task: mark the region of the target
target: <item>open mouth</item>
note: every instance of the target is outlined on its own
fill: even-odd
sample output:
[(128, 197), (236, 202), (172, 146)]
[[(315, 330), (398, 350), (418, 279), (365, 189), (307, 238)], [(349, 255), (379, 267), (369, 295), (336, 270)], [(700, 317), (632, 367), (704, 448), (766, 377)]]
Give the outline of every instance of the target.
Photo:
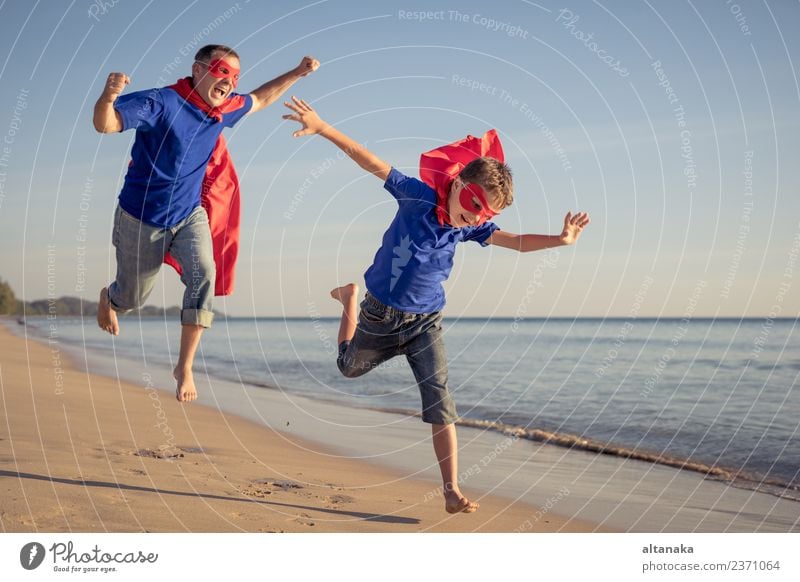
[(213, 94), (217, 97), (224, 98), (227, 94), (227, 90), (218, 87), (213, 90)]

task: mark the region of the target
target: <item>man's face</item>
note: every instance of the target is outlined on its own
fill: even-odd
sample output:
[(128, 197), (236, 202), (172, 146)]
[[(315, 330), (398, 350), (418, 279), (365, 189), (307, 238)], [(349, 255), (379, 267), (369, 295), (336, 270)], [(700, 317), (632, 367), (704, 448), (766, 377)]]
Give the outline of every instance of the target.
[(458, 228), (466, 226), (476, 226), (484, 223), (499, 212), (490, 206), (485, 192), (477, 184), (465, 183), (457, 176), (452, 183), (447, 203), (451, 226)]
[(207, 63), (198, 61), (193, 64), (192, 71), (195, 92), (208, 104), (213, 107), (220, 106), (235, 88), (238, 81), (240, 62), (237, 57), (224, 53), (215, 53)]

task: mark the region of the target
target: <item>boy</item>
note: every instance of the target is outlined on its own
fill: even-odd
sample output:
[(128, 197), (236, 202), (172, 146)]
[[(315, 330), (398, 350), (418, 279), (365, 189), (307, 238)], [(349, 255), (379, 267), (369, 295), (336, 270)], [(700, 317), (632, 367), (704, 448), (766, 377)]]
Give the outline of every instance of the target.
[(196, 53), (190, 77), (178, 81), (175, 85), (119, 96), (130, 79), (123, 73), (111, 73), (94, 110), (94, 126), (99, 133), (113, 133), (135, 128), (136, 137), (131, 154), (132, 158), (116, 209), (112, 240), (116, 249), (117, 269), (115, 281), (101, 290), (97, 318), (99, 327), (116, 336), (119, 332), (118, 315), (143, 306), (153, 287), (161, 265), (165, 260), (177, 268), (186, 287), (181, 312), (182, 329), (179, 359), (173, 373), (177, 382), (176, 399), (188, 403), (198, 398), (192, 372), (193, 360), (203, 332), (213, 321), (212, 295), (231, 293), (233, 268), (238, 247), (238, 182), (221, 133), (239, 121), (243, 116), (266, 108), (299, 79), (317, 69), (319, 62), (306, 56), (298, 67), (258, 87), (247, 96), (234, 93), (239, 77), (239, 54), (225, 45), (206, 45)]
[(457, 418), (454, 404), (447, 388), (447, 364), (442, 337), (441, 312), (445, 302), (442, 284), (449, 276), (456, 244), (471, 239), (485, 246), (491, 244), (523, 252), (574, 244), (590, 220), (586, 213), (566, 214), (562, 233), (557, 236), (506, 233), (487, 220), (512, 203), (513, 191), (510, 171), (503, 161), (481, 155), (488, 152), (502, 159), (502, 149), (494, 131), (488, 132), (467, 164), (457, 143), (423, 155), (423, 175), (429, 183), (405, 176), (347, 136), (325, 123), (305, 101), (292, 97), (293, 103), (284, 103), (293, 113), (282, 116), (303, 125), (293, 136), (320, 134), (344, 151), (362, 168), (385, 182), (384, 186), (399, 202), (398, 212), (386, 233), (372, 265), (364, 275), (368, 293), (358, 309), (358, 285), (350, 284), (332, 290), (330, 295), (344, 306), (338, 338), (339, 348), (338, 367), (345, 377), (357, 377), (396, 355), (406, 355), (420, 389), (422, 401), (422, 420), (431, 424), (433, 445), (442, 476), (446, 512), (451, 513), (472, 513), (480, 507), (461, 493), (457, 480), (457, 442), (454, 422)]

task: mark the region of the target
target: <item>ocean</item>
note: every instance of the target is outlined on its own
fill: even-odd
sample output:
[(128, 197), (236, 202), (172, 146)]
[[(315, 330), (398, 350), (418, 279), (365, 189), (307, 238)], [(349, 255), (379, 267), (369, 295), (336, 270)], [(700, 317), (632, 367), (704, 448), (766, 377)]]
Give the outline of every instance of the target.
[[(702, 473), (706, 477), (800, 502), (800, 388), (800, 333), (797, 320), (791, 319), (504, 319), (460, 318), (444, 320), (451, 389), (464, 423), (593, 453), (627, 457)], [(343, 379), (335, 366), (337, 318), (230, 318), (218, 320), (202, 341), (194, 372), (266, 390), (278, 390), (351, 407), (361, 407), (408, 415), (419, 411), (419, 393), (405, 358), (395, 358), (356, 380)], [(56, 340), (83, 358), (128, 360), (147, 367), (170, 368), (177, 360), (180, 326), (174, 320), (123, 318), (123, 334), (111, 341), (91, 319), (57, 319)], [(30, 318), (27, 332), (43, 337), (53, 333), (47, 319)]]

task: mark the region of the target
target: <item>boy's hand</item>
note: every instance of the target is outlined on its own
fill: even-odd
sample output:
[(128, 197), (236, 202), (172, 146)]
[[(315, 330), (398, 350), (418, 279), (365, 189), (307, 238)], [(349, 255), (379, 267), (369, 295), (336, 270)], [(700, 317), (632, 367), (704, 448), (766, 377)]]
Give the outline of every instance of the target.
[(312, 57), (306, 55), (302, 60), (300, 64), (295, 70), (298, 76), (303, 77), (317, 70), (320, 65), (320, 62)]
[(283, 119), (296, 121), (302, 124), (303, 128), (293, 133), (293, 137), (318, 134), (322, 132), (326, 126), (325, 122), (321, 120), (317, 113), (303, 100), (292, 96), (293, 103), (284, 102), (284, 105), (296, 113), (283, 115)]
[(113, 72), (109, 74), (101, 97), (112, 102), (122, 93), (126, 85), (130, 84), (130, 79), (126, 74)]
[(590, 223), (590, 219), (587, 213), (584, 212), (573, 215), (570, 210), (566, 215), (564, 221), (564, 228), (560, 236), (562, 243), (566, 245), (572, 245), (577, 241), (585, 227)]

